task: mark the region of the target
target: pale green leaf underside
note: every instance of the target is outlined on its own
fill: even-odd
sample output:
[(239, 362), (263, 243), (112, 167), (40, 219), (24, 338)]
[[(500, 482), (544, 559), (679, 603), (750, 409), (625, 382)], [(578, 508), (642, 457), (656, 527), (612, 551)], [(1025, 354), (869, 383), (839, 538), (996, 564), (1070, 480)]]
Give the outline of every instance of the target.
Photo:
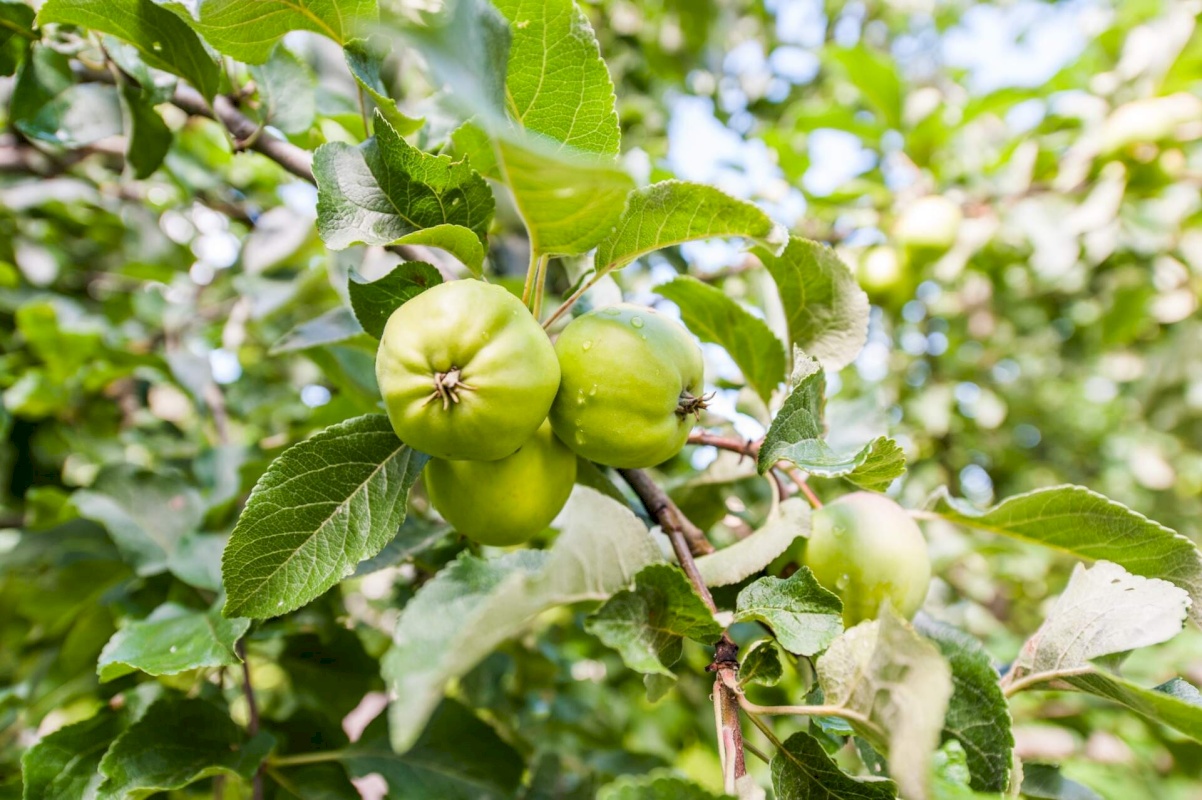
[(140, 671), (153, 676), (176, 674), (201, 667), (231, 666), (241, 662), (234, 650), (235, 643), (249, 628), (250, 620), (243, 618), (228, 619), (222, 616), (219, 605), (206, 612), (187, 608), (173, 603), (167, 603), (155, 609), (146, 619), (128, 624), (113, 635), (100, 653), (96, 671), (102, 683), (135, 671)]
[(891, 778), (896, 781), (902, 796), (919, 800), (929, 797), (931, 759), (940, 744), (940, 736), (953, 687), (950, 667), (935, 647), (885, 605), (879, 620), (859, 624), (837, 639), (817, 662), (818, 678), (828, 704), (844, 707), (860, 717), (849, 720), (856, 732), (888, 758)]
[(920, 613), (913, 622), (917, 631), (935, 643), (951, 666), (953, 690), (944, 724), (944, 736), (954, 738), (964, 748), (973, 790), (1002, 792), (1008, 784), (1014, 744), (1009, 707), (998, 682), (998, 675), (991, 658), (981, 643), (971, 636), (953, 627), (934, 620)]
[(1112, 562), (1100, 561), (1088, 568), (1077, 563), (1068, 585), (1036, 633), (1027, 641), (1012, 667), (1016, 676), (1074, 670), (1102, 657), (1121, 654), (1167, 641), (1182, 631), (1190, 601), (1186, 592), (1165, 580), (1133, 575)]
[(277, 459), (257, 483), (227, 545), (222, 564), (223, 581), (228, 595), (224, 610), (226, 616), (273, 617), (304, 606), (353, 571), (358, 562), (377, 554), (396, 533), (405, 516), (405, 499), (427, 458), (404, 445), (395, 435), (386, 415), (368, 415), (337, 424), (292, 447)]
[(616, 594), (585, 621), (585, 629), (620, 654), (628, 668), (647, 674), (673, 675), (669, 668), (679, 659), (684, 637), (709, 645), (718, 639), (723, 631), (680, 569), (667, 564), (653, 564), (641, 570), (635, 578), (635, 587)]
[(374, 137), (356, 148), (340, 141), (320, 146), (314, 156), (314, 174), (318, 188), (318, 231), (323, 241), (333, 249), (343, 249), (354, 244), (386, 245), (419, 230), (447, 224), (463, 226), (482, 239), (486, 233), (494, 211), (494, 196), (484, 180), (466, 161), (453, 161), (447, 156), (427, 154), (408, 144), (377, 112)]
[(179, 16), (149, 0), (47, 0), (38, 13), (38, 24), (65, 23), (109, 34), (130, 43), (138, 49), (147, 64), (187, 79), (205, 97), (211, 99), (217, 91), (220, 75), (218, 65), (205, 49), (194, 31)]
[(797, 655), (812, 656), (826, 649), (843, 630), (842, 605), (838, 597), (820, 586), (808, 568), (802, 567), (786, 580), (766, 575), (738, 592), (735, 614), (735, 621), (761, 621), (770, 627), (778, 642), (788, 651)]
[(869, 301), (850, 270), (827, 245), (793, 236), (784, 251), (778, 255), (763, 247), (756, 247), (753, 252), (764, 264), (776, 283), (787, 322), (791, 343), (820, 361), (826, 369), (837, 371), (853, 361), (867, 340)]
[(620, 137), (613, 85), (588, 19), (572, 0), (494, 0), (494, 4), (510, 22), (512, 34), (506, 84), (506, 105), (511, 118), (525, 129), (543, 135), (577, 151), (613, 157), (619, 153)]
[(272, 355), (303, 350), (323, 345), (342, 342), (364, 333), (352, 310), (344, 305), (340, 306), (313, 319), (299, 324), (274, 343), (268, 353)]
[(728, 352), (742, 372), (746, 381), (767, 404), (785, 376), (786, 361), (784, 347), (764, 321), (749, 312), (721, 290), (689, 276), (682, 276), (655, 288), (655, 292), (679, 305), (685, 326), (703, 341), (720, 345)]
[(502, 137), (495, 142), (498, 165), (505, 182), (510, 188), (528, 231), (533, 252), (538, 255), (572, 255), (587, 253), (612, 229), (622, 212), (628, 194), (634, 187), (633, 180), (609, 159), (575, 152), (559, 151), (547, 140), (536, 137)]
[(759, 243), (769, 252), (779, 254), (788, 239), (787, 230), (753, 204), (732, 197), (711, 186), (672, 180), (658, 183), (632, 191), (617, 227), (598, 245), (593, 267), (599, 274), (623, 267), (641, 256), (656, 250), (690, 241), (721, 237), (740, 237)]
[(250, 67), (250, 71), (258, 91), (261, 103), (260, 115), (263, 122), (272, 126), (287, 134), (301, 134), (312, 126), (316, 113), (316, 101), (317, 79), (311, 68), (303, 61), (283, 46), (278, 44), (265, 64)]
[(1202, 622), (1202, 558), (1197, 547), (1187, 538), (1085, 487), (1067, 485), (1039, 490), (1011, 497), (987, 510), (976, 509), (965, 501), (952, 498), (942, 489), (927, 503), (930, 510), (956, 523), (1052, 547), (1082, 558), (1115, 562), (1133, 574), (1164, 579), (1186, 590), (1193, 600), (1190, 613), (1195, 622)]
[(758, 572), (787, 549), (798, 536), (808, 536), (810, 528), (810, 506), (801, 498), (790, 498), (775, 509), (762, 527), (751, 535), (714, 553), (696, 559), (698, 570), (708, 586), (724, 586), (738, 583)]
[(261, 63), (268, 58), (272, 49), (281, 37), (292, 30), (305, 30), (326, 36), (339, 44), (345, 44), (356, 36), (362, 28), (376, 19), (378, 13), (376, 0), (221, 0), (201, 0), (196, 28), (212, 46), (220, 52), (244, 63)]
[(382, 671), (394, 696), (389, 713), (393, 746), (401, 753), (412, 746), (449, 683), (467, 672), (497, 646), (526, 627), (539, 614), (551, 607), (588, 600), (603, 600), (629, 584), (643, 567), (663, 560), (662, 554), (642, 522), (625, 506), (593, 490), (577, 486), (563, 513), (559, 537), (549, 551), (522, 550), (486, 560), (469, 554), (463, 554), (422, 587), (400, 614), (391, 648), (383, 660)]

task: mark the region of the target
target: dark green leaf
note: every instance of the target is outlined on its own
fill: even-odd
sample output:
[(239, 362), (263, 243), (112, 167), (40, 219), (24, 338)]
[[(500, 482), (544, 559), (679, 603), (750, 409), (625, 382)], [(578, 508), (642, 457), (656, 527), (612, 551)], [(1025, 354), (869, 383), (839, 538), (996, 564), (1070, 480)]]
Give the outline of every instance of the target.
[(348, 289), (351, 305), (360, 325), (368, 334), (377, 339), (382, 337), (385, 325), (391, 314), (405, 302), (429, 288), (442, 282), (441, 275), (435, 267), (423, 262), (406, 262), (394, 268), (388, 275), (373, 282), (364, 281), (355, 271), (351, 273)]
[(916, 630), (936, 644), (951, 666), (953, 690), (944, 727), (944, 737), (954, 738), (964, 749), (973, 789), (984, 791), (1004, 791), (1009, 781), (1014, 740), (1011, 730), (1009, 707), (998, 682), (998, 674), (989, 655), (974, 637), (920, 613), (914, 622)]
[(406, 497), (427, 459), (399, 441), (385, 415), (367, 415), (335, 425), (289, 449), (271, 465), (255, 487), (225, 549), (222, 570), (228, 596), (223, 612), (228, 616), (273, 617), (305, 605), (352, 572), (357, 563), (378, 553), (394, 535), (404, 518)]
[(607, 645), (617, 650), (628, 667), (640, 672), (672, 676), (670, 668), (680, 657), (684, 637), (710, 645), (720, 637), (722, 629), (680, 569), (666, 564), (654, 564), (645, 568), (635, 576), (635, 587), (616, 594), (585, 621), (585, 629)]
[(44, 737), (26, 751), (21, 760), (24, 780), (24, 800), (71, 800), (93, 796), (103, 777), (98, 770), (102, 757), (127, 724), (118, 714), (105, 709), (89, 719), (66, 726)]
[(788, 651), (798, 655), (812, 656), (824, 650), (843, 631), (842, 605), (838, 597), (820, 586), (808, 568), (802, 567), (785, 581), (771, 576), (762, 577), (739, 592), (735, 615), (736, 621), (760, 620), (771, 628), (778, 642)]
[(788, 325), (791, 344), (819, 360), (825, 368), (836, 371), (852, 362), (866, 341), (869, 312), (868, 297), (856, 282), (851, 272), (829, 246), (793, 236), (780, 256), (760, 246), (752, 251), (764, 264), (776, 283)]
[(339, 142), (324, 144), (315, 153), (314, 172), (318, 187), (318, 230), (324, 242), (333, 249), (342, 249), (356, 243), (387, 245), (414, 231), (444, 224), (462, 225), (483, 239), (494, 213), (494, 196), (482, 177), (465, 161), (454, 162), (447, 156), (429, 155), (409, 145), (378, 112), (374, 137), (358, 147)]
[(763, 320), (753, 315), (721, 290), (689, 276), (682, 276), (655, 288), (655, 292), (679, 305), (684, 324), (703, 341), (718, 344), (727, 351), (743, 373), (745, 381), (768, 404), (777, 385), (785, 379), (786, 360), (783, 346)]
[(772, 784), (778, 800), (890, 800), (898, 796), (893, 781), (876, 779), (857, 780), (843, 773), (825, 752), (817, 740), (805, 733), (797, 732), (790, 736), (771, 760)]
[(596, 800), (719, 800), (718, 796), (713, 794), (687, 779), (665, 772), (654, 772), (647, 775), (625, 776), (602, 787), (596, 795)]
[(1134, 574), (1167, 580), (1186, 590), (1193, 600), (1189, 614), (1196, 621), (1202, 620), (1202, 555), (1192, 541), (1128, 508), (1084, 487), (1067, 485), (1042, 489), (1011, 497), (987, 510), (978, 510), (965, 501), (951, 498), (944, 489), (936, 493), (928, 503), (928, 508), (953, 522), (1059, 549), (1081, 558), (1112, 561)]
[(144, 179), (154, 173), (162, 163), (172, 143), (172, 133), (154, 107), (151, 98), (140, 88), (128, 85), (121, 88), (120, 95), (123, 103), (128, 139), (126, 157), (136, 179)]
[(100, 788), (99, 798), (125, 798), (139, 800), (163, 791), (181, 788), (203, 778), (220, 774), (230, 774), (249, 780), (274, 744), (271, 734), (261, 733), (248, 740), (226, 712), (203, 700), (167, 697), (153, 704), (139, 721), (130, 726), (113, 744), (100, 762), (99, 770), (106, 778)]
[(501, 800), (512, 797), (520, 782), (524, 767), (522, 757), (488, 725), (462, 704), (449, 699), (443, 701), (434, 712), (418, 740), (407, 752), (398, 755), (389, 745), (386, 726), (377, 725), (358, 743), (350, 747), (344, 760), (349, 772), (356, 777), (378, 772), (389, 784), (389, 797), (398, 800), (424, 800), (435, 797), (448, 800)]
[(1057, 765), (1023, 762), (1023, 777), (1021, 791), (1022, 796), (1039, 800), (1102, 800), (1101, 796), (1083, 785), (1064, 777)]
[(121, 133), (123, 129), (122, 112), (117, 87), (95, 84), (78, 84), (67, 88), (44, 105), (30, 118), (15, 121), (18, 129), (30, 138), (69, 149), (77, 149)]
[(739, 685), (744, 686), (754, 683), (769, 686), (777, 685), (783, 674), (783, 667), (779, 649), (773, 639), (762, 639), (751, 644), (743, 658), (738, 671)]

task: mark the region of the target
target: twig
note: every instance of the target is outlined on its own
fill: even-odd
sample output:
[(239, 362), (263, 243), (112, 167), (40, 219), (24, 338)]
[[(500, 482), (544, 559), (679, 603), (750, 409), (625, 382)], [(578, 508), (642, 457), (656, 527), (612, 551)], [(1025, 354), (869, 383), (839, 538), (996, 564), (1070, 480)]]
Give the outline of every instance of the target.
[[(241, 638), (235, 645), (235, 652), (242, 662), (243, 690), (248, 706), (248, 721), (247, 730), (252, 737), (258, 734), (260, 727), (260, 721), (258, 708), (251, 680), (251, 676), (246, 651), (245, 639)], [(263, 777), (264, 765), (260, 765), (253, 778), (252, 795), (253, 800), (263, 800)]]
[[(739, 695), (737, 689), (738, 647), (724, 631), (721, 638), (716, 644), (714, 658), (706, 670), (716, 673), (714, 690), (716, 721), (719, 726), (719, 749), (723, 760), (726, 791), (733, 795), (735, 781), (746, 774), (745, 760), (739, 712)], [(663, 490), (644, 471), (620, 468), (619, 472), (639, 497), (649, 514), (658, 521), (668, 537), (682, 569), (711, 613), (717, 612), (716, 604), (697, 567), (694, 556), (698, 552), (690, 538), (690, 532), (712, 552), (713, 548), (698, 529), (680, 511)]]
[[(762, 439), (758, 441), (749, 440), (699, 431), (689, 435), (688, 443), (697, 445), (711, 446), (758, 459), (759, 450), (762, 444)], [(779, 462), (773, 466), (773, 470), (779, 469), (785, 472), (796, 485), (814, 509), (822, 508), (822, 503), (799, 470), (795, 467), (784, 462)], [(782, 500), (785, 495), (784, 490), (775, 472), (771, 472)]]
[[(708, 605), (714, 610), (713, 602), (691, 556), (705, 555), (714, 552), (714, 547), (705, 537), (702, 531), (683, 515), (663, 490), (644, 471), (620, 468), (619, 472), (640, 498), (649, 515), (658, 522), (671, 542), (681, 565), (704, 599), (708, 598)], [(694, 574), (688, 574), (691, 568)]]

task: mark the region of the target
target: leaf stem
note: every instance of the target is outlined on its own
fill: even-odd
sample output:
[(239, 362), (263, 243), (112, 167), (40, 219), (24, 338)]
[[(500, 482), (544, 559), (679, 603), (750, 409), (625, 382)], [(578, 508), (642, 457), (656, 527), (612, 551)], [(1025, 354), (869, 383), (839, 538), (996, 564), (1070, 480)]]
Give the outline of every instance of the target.
[(343, 750), (333, 750), (277, 756), (267, 760), (272, 767), (295, 766), (313, 764), (340, 760), (346, 756), (347, 752)]
[(534, 294), (532, 306), (532, 315), (537, 319), (540, 315), (544, 297), (546, 276), (549, 260), (549, 255), (544, 255), (539, 258), (536, 271), (535, 279)]
[(1071, 669), (1040, 672), (1030, 674), (1016, 680), (1006, 680), (1012, 673), (1008, 673), (1007, 677), (1002, 679), (1000, 683), (1005, 697), (1009, 698), (1021, 691), (1041, 683), (1048, 683), (1055, 680), (1088, 674), (1093, 671), (1093, 667), (1085, 666)]
[(595, 273), (587, 280), (562, 303), (548, 318), (543, 324), (544, 329), (548, 329), (561, 317), (568, 312), (575, 303), (590, 289), (598, 282), (603, 275), (602, 273)]
[(741, 695), (739, 701), (743, 710), (754, 715), (828, 716), (838, 717), (868, 727), (876, 727), (872, 721), (862, 715), (843, 706), (823, 705), (775, 706), (761, 706), (750, 701), (745, 696)]
[[(689, 435), (688, 443), (697, 445), (710, 446), (738, 453), (753, 458), (757, 458), (764, 439), (750, 440), (698, 431)], [(787, 462), (781, 461), (774, 464), (773, 469), (780, 469), (788, 475), (814, 509), (820, 509), (823, 505), (808, 483), (801, 471)], [(778, 492), (783, 490), (774, 473), (772, 478), (777, 481)]]

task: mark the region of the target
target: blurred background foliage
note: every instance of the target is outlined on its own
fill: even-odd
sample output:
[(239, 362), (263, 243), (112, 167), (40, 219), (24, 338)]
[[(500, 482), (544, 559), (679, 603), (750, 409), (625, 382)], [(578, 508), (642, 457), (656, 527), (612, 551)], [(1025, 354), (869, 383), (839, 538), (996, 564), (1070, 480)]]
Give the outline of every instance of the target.
[[(960, 2), (768, 0), (603, 0), (585, 3), (616, 84), (627, 168), (642, 181), (671, 177), (707, 182), (759, 203), (796, 232), (836, 245), (874, 300), (869, 342), (855, 363), (831, 381), (832, 442), (887, 431), (905, 445), (910, 471), (891, 491), (912, 507), (942, 484), (979, 505), (1041, 486), (1081, 483), (1202, 542), (1202, 202), (1202, 6), (1182, 0)], [(96, 684), (95, 655), (118, 624), (194, 591), (170, 575), (214, 570), (241, 501), (272, 458), (316, 429), (377, 408), (372, 341), (362, 334), (312, 348), (313, 321), (338, 306), (350, 271), (381, 275), (396, 258), (381, 250), (326, 251), (313, 230), (315, 191), (262, 156), (235, 153), (222, 126), (161, 105), (174, 139), (161, 169), (139, 181), (105, 137), (79, 149), (34, 144), (8, 124), (0, 138), (0, 617), (0, 797), (16, 786), (15, 759), (34, 736), (86, 715), (134, 679)], [(611, 776), (667, 764), (717, 780), (704, 653), (689, 651), (677, 699), (650, 705), (641, 685), (564, 610), (484, 662), (458, 689), (534, 767), (526, 797), (587, 797)], [(399, 604), (461, 546), (450, 538), (418, 559), (365, 575), (308, 609), (257, 628), (250, 651), (266, 717), (296, 725), (292, 751), (331, 746), (341, 718), (365, 691), (380, 689), (375, 663)], [(1197, 798), (1202, 779), (1202, 748), (1141, 719), (1078, 696), (1020, 696), (1014, 714), (1021, 757), (1065, 764), (1065, 773), (1107, 798)], [(1066, 581), (1069, 564), (1044, 550), (927, 524), (938, 580), (928, 609), (982, 638), (1001, 662), (1010, 660)], [(304, 147), (365, 136), (354, 89), (337, 46), (304, 33), (285, 40), (297, 57), (291, 139)], [(666, 468), (678, 500), (720, 540), (763, 518), (767, 488), (737, 464), (699, 449)], [(617, 276), (628, 297), (656, 303), (653, 286), (685, 269), (777, 319), (770, 279), (732, 243), (702, 243), (663, 253)], [(164, 547), (168, 573), (128, 565), (94, 523), (139, 526), (166, 503), (180, 515)], [(1192, 628), (1168, 646), (1137, 656), (1128, 672), (1152, 684), (1177, 673), (1202, 682), (1202, 637)], [(395, 53), (393, 84), (408, 110), (429, 115), (423, 146), (439, 148), (447, 130), (409, 53)], [(347, 663), (348, 698), (334, 709), (305, 665), (304, 636), (333, 651), (363, 653)], [(501, 204), (491, 254), (494, 271), (520, 281), (526, 262), (521, 224)], [(737, 389), (724, 389), (706, 423), (756, 437), (764, 411)], [(721, 388), (739, 374), (719, 350), (706, 346), (711, 379)], [(556, 264), (551, 287), (566, 291), (579, 265)], [(21, 102), (20, 80), (0, 78), (4, 108)], [(87, 58), (87, 44), (60, 33), (54, 47)], [(270, 76), (234, 67), (232, 80), (267, 85)], [(224, 682), (235, 713), (246, 715), (233, 681)], [(787, 699), (799, 678), (762, 693)], [(17, 59), (12, 39), (0, 45), (0, 63)], [(193, 689), (203, 676), (183, 675), (174, 684)], [(14, 527), (46, 533), (17, 541)], [(327, 740), (311, 741), (317, 715)], [(828, 497), (841, 488), (816, 481)]]

